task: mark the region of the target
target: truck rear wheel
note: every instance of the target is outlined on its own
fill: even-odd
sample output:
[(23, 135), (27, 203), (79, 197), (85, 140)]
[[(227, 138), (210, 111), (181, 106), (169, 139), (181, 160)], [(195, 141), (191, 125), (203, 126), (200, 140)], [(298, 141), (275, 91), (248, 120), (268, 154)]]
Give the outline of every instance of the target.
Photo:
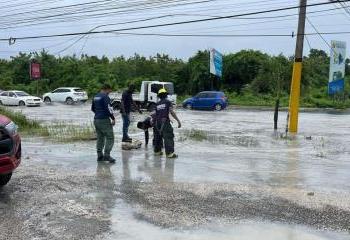
[(6, 185), (10, 180), (12, 176), (12, 173), (10, 173), (8, 174), (0, 175), (0, 187)]

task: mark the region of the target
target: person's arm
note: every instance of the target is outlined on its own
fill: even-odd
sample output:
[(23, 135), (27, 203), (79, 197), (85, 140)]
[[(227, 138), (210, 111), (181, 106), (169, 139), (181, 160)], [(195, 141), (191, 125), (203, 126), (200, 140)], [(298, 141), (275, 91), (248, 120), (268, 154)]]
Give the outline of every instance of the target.
[(124, 105), (124, 101), (122, 99), (121, 103), (121, 107), (120, 105), (122, 115), (125, 115), (126, 114)]
[(96, 113), (95, 104), (94, 99), (92, 102), (91, 111), (95, 113)]
[(176, 120), (178, 124), (178, 128), (182, 128), (180, 127), (182, 126), (180, 121), (173, 109), (171, 107), (170, 112), (171, 116)]
[(112, 109), (110, 105), (111, 100), (110, 99), (107, 95), (104, 99), (104, 104), (105, 112), (106, 110), (109, 114), (109, 116), (112, 121), (112, 125), (115, 125), (115, 118), (113, 113), (111, 109)]
[(125, 93), (123, 93), (122, 96), (121, 100), (121, 104), (120, 108), (122, 115), (125, 115), (125, 113), (126, 115), (124, 102), (125, 98)]

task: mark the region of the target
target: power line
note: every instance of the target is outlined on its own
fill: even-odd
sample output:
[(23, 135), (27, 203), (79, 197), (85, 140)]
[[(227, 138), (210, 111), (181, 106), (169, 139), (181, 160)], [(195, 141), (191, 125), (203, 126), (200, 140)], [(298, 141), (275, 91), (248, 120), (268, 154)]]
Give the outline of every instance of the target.
[(332, 49), (331, 45), (327, 42), (327, 41), (318, 30), (315, 26), (309, 19), (307, 16), (306, 18), (308, 22), (316, 32), (319, 37), (326, 43), (328, 47)]
[[(67, 13), (59, 13), (66, 15), (61, 16), (63, 18), (54, 17), (56, 18), (51, 17), (58, 15), (44, 16), (40, 16), (36, 18), (28, 19), (17, 20), (17, 22), (13, 20), (8, 23), (1, 23), (4, 27), (1, 29), (7, 29), (16, 27), (16, 25), (21, 24), (27, 24), (24, 26), (29, 26), (38, 25), (38, 23), (28, 24), (28, 23), (37, 21), (41, 20), (45, 20), (47, 22), (41, 22), (41, 24), (49, 23), (49, 21), (55, 20), (59, 19), (59, 22), (67, 22), (68, 20), (67, 15), (73, 15), (71, 14), (77, 15), (75, 14), (83, 12), (79, 9), (72, 9), (72, 12)], [(146, 8), (139, 8), (142, 2), (137, 4), (136, 5), (138, 8), (133, 8), (129, 10), (118, 11), (98, 13), (86, 15), (78, 15), (70, 20), (78, 20), (83, 18), (100, 17), (106, 17), (106, 15), (124, 13), (124, 14), (141, 10), (145, 10)], [(185, 2), (181, 5), (167, 5), (148, 8), (147, 9), (154, 9), (162, 7), (174, 7), (178, 6), (191, 5), (200, 3), (218, 1), (216, 0), (210, 0), (198, 2), (194, 2), (178, 1), (164, 1), (157, 1), (161, 3), (166, 3)], [(109, 8), (97, 9), (93, 6), (94, 8), (90, 11), (94, 12), (103, 10), (103, 11), (115, 9), (117, 7)], [(123, 6), (124, 9), (133, 5)], [(271, 2), (269, 1), (259, 1), (262, 2)], [(156, 1), (152, 1), (153, 5)], [(35, 11), (40, 13), (40, 10)], [(119, 6), (118, 9), (122, 9)], [(195, 10), (198, 12), (198, 9)], [(261, 6), (262, 4), (258, 5)], [(207, 11), (207, 6), (206, 9)]]
[(312, 49), (311, 43), (310, 42), (307, 36), (305, 36), (305, 38), (306, 40), (310, 50)]
[[(183, 2), (187, 4), (201, 3), (205, 3), (214, 1), (216, 0), (204, 0), (200, 1), (176, 0), (155, 0), (151, 2), (145, 1), (132, 2), (126, 1), (129, 4), (122, 7), (114, 4), (106, 7), (104, 3), (113, 3), (113, 0), (101, 0), (93, 2), (86, 3), (76, 4), (65, 6), (55, 7), (38, 10), (38, 11), (43, 12), (51, 10), (55, 10), (55, 14), (51, 15), (42, 16), (30, 19), (24, 19), (21, 21), (35, 20), (46, 19), (56, 17), (71, 15), (75, 15), (83, 13), (89, 13), (104, 10), (112, 10), (116, 8), (120, 9), (124, 8), (139, 7), (143, 6), (152, 5), (159, 6), (159, 4), (163, 4), (179, 3)], [(13, 14), (5, 15), (0, 16), (0, 18), (5, 18), (12, 17), (18, 15), (22, 16), (28, 13), (33, 14), (33, 11), (28, 11), (26, 12), (22, 12)], [(70, 12), (62, 12), (57, 13), (57, 9), (72, 8)], [(75, 9), (71, 7), (77, 7), (85, 6), (93, 4), (99, 3), (98, 5), (88, 6), (88, 8), (79, 9)], [(99, 6), (105, 7), (100, 9), (95, 8)], [(123, 3), (122, 1), (118, 4)]]
[[(277, 16), (273, 16), (253, 17), (247, 17), (243, 18), (243, 17), (240, 18), (238, 17), (234, 19), (255, 19), (274, 18), (279, 18), (297, 15), (298, 14), (289, 14), (287, 15)], [(113, 14), (118, 13), (125, 13), (127, 12), (123, 12), (117, 11), (119, 12), (100, 13), (99, 14), (87, 15), (85, 17), (89, 16), (90, 18), (91, 19), (99, 16), (104, 17), (105, 17), (113, 13)], [(1, 29), (6, 29), (15, 28), (19, 28), (13, 22), (6, 27), (4, 27), (0, 28)], [(332, 9), (328, 9), (319, 11), (309, 12), (309, 14), (314, 14), (312, 13), (319, 12), (332, 11), (337, 9), (341, 9), (341, 7), (339, 7)], [(186, 15), (190, 16), (191, 15), (195, 16), (199, 16), (199, 14), (195, 14), (187, 13), (182, 11), (182, 13), (176, 14), (172, 14), (173, 16), (178, 15)], [(34, 23), (30, 24), (22, 25), (21, 27), (35, 26), (39, 25), (37, 23)], [(56, 22), (62, 23), (67, 22), (69, 21), (66, 19), (56, 20)], [(42, 24), (47, 24), (50, 22), (42, 22)], [(55, 23), (55, 21), (53, 21), (51, 21), (51, 23)], [(76, 18), (75, 18), (75, 20), (80, 20)], [(209, 16), (211, 15), (206, 15)]]
[[(3, 25), (2, 29), (12, 28), (16, 25), (23, 24), (27, 24), (23, 26), (35, 26), (39, 24), (38, 21), (41, 21), (40, 24), (50, 23), (50, 21), (55, 20), (59, 22), (66, 22), (69, 20), (81, 20), (85, 18), (100, 17), (106, 17), (107, 15), (124, 14), (129, 14), (133, 12), (148, 10), (152, 10), (161, 8), (190, 5), (204, 3), (213, 1), (217, 0), (205, 0), (193, 2), (189, 2), (186, 0), (173, 0), (171, 1), (157, 0), (150, 3), (134, 3), (134, 5), (129, 5), (117, 8), (120, 10), (111, 12), (111, 10), (117, 9), (115, 6), (111, 7), (100, 9), (93, 8), (87, 11), (81, 11), (75, 10), (71, 12), (65, 12), (53, 15), (49, 15), (41, 16), (34, 18), (17, 20), (17, 21), (12, 20), (11, 22), (1, 24)], [(69, 19), (68, 20), (67, 15), (77, 15)], [(81, 13), (94, 13), (92, 14), (78, 15), (76, 14), (80, 14)], [(159, 3), (163, 3), (163, 5), (159, 5)], [(172, 5), (168, 5), (171, 3)]]
[[(284, 11), (288, 10), (299, 9), (299, 6), (292, 6), (288, 7), (280, 8), (254, 12), (238, 14), (234, 15), (217, 17), (212, 18), (208, 18), (193, 20), (184, 21), (178, 22), (168, 23), (152, 25), (136, 27), (132, 27), (119, 29), (99, 31), (82, 32), (68, 33), (57, 34), (47, 35), (27, 36), (23, 37), (5, 38), (0, 39), (0, 41), (9, 41), (12, 39), (20, 40), (31, 39), (50, 38), (57, 37), (74, 36), (92, 34), (110, 33), (122, 31), (126, 31), (144, 29), (155, 28), (160, 27), (180, 25), (194, 23), (206, 22), (239, 17), (255, 15), (270, 13)], [(325, 2), (321, 3), (310, 4), (306, 7), (322, 6), (332, 4), (332, 2)]]

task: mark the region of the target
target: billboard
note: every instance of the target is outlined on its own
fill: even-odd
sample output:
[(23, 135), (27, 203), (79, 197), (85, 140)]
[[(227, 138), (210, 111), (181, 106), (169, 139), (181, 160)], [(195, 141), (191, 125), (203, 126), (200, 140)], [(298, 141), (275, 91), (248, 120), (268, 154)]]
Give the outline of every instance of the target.
[(210, 52), (210, 73), (211, 73), (221, 78), (222, 76), (223, 60), (223, 56), (221, 53), (214, 49), (211, 49)]
[(30, 65), (30, 78), (34, 80), (40, 79), (41, 77), (41, 65), (39, 63), (31, 62)]
[(330, 65), (330, 69), (329, 80), (328, 91), (330, 95), (333, 95), (337, 93), (342, 92), (344, 91), (345, 83), (345, 71), (346, 49), (346, 42), (338, 41), (333, 41), (331, 42)]

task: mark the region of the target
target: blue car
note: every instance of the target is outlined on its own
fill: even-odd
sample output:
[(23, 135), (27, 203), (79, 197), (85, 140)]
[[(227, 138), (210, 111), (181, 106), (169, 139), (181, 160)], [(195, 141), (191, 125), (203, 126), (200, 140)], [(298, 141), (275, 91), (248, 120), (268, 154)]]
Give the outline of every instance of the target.
[(199, 109), (214, 110), (218, 111), (222, 110), (226, 108), (228, 104), (228, 100), (224, 93), (223, 92), (215, 91), (204, 91), (206, 92), (201, 92), (194, 97), (187, 99), (183, 102), (183, 107), (187, 109)]

